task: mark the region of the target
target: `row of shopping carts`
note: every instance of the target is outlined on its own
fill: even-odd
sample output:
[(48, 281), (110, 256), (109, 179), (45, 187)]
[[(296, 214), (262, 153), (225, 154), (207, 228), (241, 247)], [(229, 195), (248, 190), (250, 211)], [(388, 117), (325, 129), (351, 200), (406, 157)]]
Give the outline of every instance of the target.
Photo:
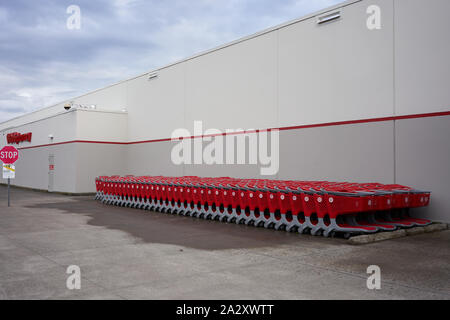
[(327, 236), (341, 235), (348, 237), (354, 234), (362, 234), (428, 225), (432, 221), (425, 219), (412, 218), (408, 213), (411, 208), (427, 206), (430, 200), (430, 192), (416, 190), (412, 188), (396, 184), (364, 183), (318, 181), (290, 181), (259, 179), (240, 179), (227, 177), (211, 178), (193, 176), (175, 177), (153, 176), (101, 176), (96, 179), (96, 198), (106, 204), (144, 209), (232, 223), (260, 226), (268, 228)]

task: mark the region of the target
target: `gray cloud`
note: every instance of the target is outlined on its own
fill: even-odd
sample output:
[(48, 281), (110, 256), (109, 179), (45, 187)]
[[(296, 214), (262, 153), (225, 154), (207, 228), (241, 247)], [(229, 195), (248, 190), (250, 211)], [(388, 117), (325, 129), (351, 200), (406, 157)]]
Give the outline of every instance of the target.
[[(343, 0), (288, 0), (284, 1), (264, 0), (194, 0), (190, 1), (174, 0), (167, 1), (121, 0), (44, 0), (40, 1), (26, 0), (0, 0), (0, 122), (19, 115), (63, 100), (166, 64), (300, 16), (339, 3)], [(67, 7), (75, 3), (81, 7), (81, 30), (70, 30), (66, 29)]]
[[(13, 113), (13, 114), (17, 113), (21, 113), (26, 112), (26, 109), (23, 107), (12, 107), (4, 106), (6, 107), (2, 107), (2, 112), (9, 113)], [(8, 102), (7, 100), (5, 101), (6, 100), (1, 101), (0, 99), (0, 103), (3, 104), (2, 102)]]

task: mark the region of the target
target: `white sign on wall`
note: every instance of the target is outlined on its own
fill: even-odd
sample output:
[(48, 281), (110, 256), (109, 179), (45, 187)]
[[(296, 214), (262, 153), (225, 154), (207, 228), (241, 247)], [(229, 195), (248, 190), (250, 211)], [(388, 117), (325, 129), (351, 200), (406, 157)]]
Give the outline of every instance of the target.
[(7, 178), (14, 179), (15, 177), (15, 166), (11, 164), (3, 164), (3, 179), (9, 179)]

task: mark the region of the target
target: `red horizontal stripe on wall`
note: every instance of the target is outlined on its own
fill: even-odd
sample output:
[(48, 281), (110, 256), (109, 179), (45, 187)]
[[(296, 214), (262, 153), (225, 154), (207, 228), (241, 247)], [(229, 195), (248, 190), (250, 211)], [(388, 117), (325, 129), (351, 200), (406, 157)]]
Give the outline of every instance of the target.
[[(311, 128), (344, 125), (358, 124), (363, 123), (378, 122), (399, 120), (431, 117), (448, 116), (450, 115), (450, 111), (443, 112), (439, 112), (407, 115), (364, 119), (333, 122), (315, 124), (283, 127), (278, 128), (260, 129), (228, 133), (212, 134), (208, 135), (184, 137), (181, 139), (193, 139), (197, 138), (231, 135), (262, 132), (273, 130), (294, 130)], [(83, 143), (106, 144), (126, 145), (158, 142), (171, 141), (171, 138), (165, 138), (161, 139), (157, 139), (129, 142), (113, 142), (105, 141), (83, 140), (76, 140), (47, 144), (17, 148), (20, 150), (60, 145), (74, 143)]]
[(279, 130), (288, 130), (301, 129), (319, 127), (333, 126), (342, 125), (357, 124), (364, 123), (377, 122), (388, 121), (408, 119), (420, 118), (433, 117), (442, 116), (446, 116), (450, 115), (450, 110), (445, 112), (440, 112), (430, 113), (418, 114), (398, 116), (383, 117), (377, 118), (372, 118), (356, 120), (352, 120), (336, 122), (322, 123), (318, 124), (304, 125), (297, 126), (283, 127), (279, 128)]

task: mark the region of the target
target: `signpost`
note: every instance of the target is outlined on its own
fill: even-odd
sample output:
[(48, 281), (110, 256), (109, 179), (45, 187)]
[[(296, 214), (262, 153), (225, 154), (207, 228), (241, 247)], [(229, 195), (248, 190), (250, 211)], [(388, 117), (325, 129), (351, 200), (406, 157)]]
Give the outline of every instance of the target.
[(14, 179), (15, 177), (15, 166), (13, 165), (18, 159), (19, 152), (18, 151), (15, 147), (11, 146), (4, 146), (0, 151), (0, 159), (3, 163), (3, 177), (4, 179), (8, 179), (8, 208), (10, 205), (10, 178)]

